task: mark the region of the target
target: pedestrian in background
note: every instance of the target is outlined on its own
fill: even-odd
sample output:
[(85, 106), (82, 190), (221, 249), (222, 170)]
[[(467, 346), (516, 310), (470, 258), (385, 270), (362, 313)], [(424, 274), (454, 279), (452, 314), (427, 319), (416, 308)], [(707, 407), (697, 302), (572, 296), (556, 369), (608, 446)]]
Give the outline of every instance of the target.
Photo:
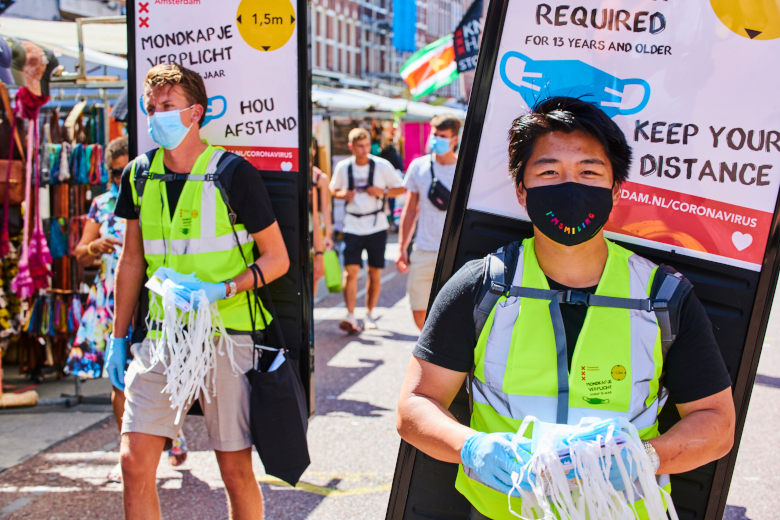
[[(105, 350), (113, 329), (114, 301), (114, 276), (124, 236), (126, 220), (114, 214), (122, 173), (129, 160), (128, 137), (124, 136), (110, 142), (106, 149), (105, 157), (106, 165), (112, 175), (109, 191), (94, 198), (89, 211), (82, 236), (72, 254), (83, 267), (91, 266), (100, 260), (100, 268), (90, 289), (87, 304), (68, 361), (70, 372), (78, 376), (82, 374), (95, 378), (102, 377)], [(170, 465), (179, 466), (185, 462), (188, 450), (184, 435), (180, 431), (168, 453)], [(111, 384), (111, 400), (115, 419), (121, 433), (125, 401), (124, 391)], [(117, 463), (108, 474), (109, 482), (121, 482), (121, 464)], [(99, 367), (92, 362), (92, 372), (85, 361), (90, 358), (99, 360)]]
[(384, 214), (385, 199), (403, 194), (403, 180), (394, 167), (386, 160), (370, 154), (371, 140), (369, 133), (361, 127), (351, 130), (348, 136), (348, 145), (354, 157), (338, 162), (330, 186), (333, 197), (347, 201), (344, 222), (344, 262), (345, 266), (344, 297), (348, 313), (347, 317), (340, 322), (339, 328), (351, 334), (361, 331), (354, 314), (357, 295), (357, 279), (362, 263), (362, 251), (366, 250), (368, 257), (368, 277), (366, 295), (366, 315), (363, 321), (364, 329), (376, 329), (375, 319), (372, 312), (377, 303), (381, 289), (381, 272), (385, 265), (385, 251), (387, 239), (388, 221)]
[[(433, 203), (438, 194), (429, 194), (435, 178), (440, 185), (439, 189), (448, 195), (452, 187), (457, 161), (456, 152), (461, 122), (455, 115), (446, 114), (434, 117), (431, 122), (430, 155), (419, 157), (410, 163), (404, 182), (407, 192), (399, 227), (399, 251), (396, 261), (396, 266), (401, 273), (409, 273), (407, 280), (407, 291), (415, 323), (421, 331), (425, 321), (429, 298), (447, 211)], [(416, 224), (417, 232), (412, 254), (408, 255), (408, 251)]]

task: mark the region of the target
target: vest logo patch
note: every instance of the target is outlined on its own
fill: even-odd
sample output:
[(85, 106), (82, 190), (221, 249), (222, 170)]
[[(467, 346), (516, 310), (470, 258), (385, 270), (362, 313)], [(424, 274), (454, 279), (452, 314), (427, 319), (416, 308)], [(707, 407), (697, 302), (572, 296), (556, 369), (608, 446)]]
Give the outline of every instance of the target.
[(627, 373), (626, 368), (620, 365), (616, 365), (611, 369), (611, 374), (614, 380), (621, 381), (626, 377)]
[(182, 223), (182, 227), (180, 230), (182, 234), (186, 235), (189, 233), (189, 229), (192, 225), (192, 219), (197, 218), (198, 214), (199, 214), (197, 210), (180, 209), (179, 214)]
[(583, 396), (583, 400), (588, 403), (594, 405), (604, 404), (608, 404), (610, 401), (609, 399), (591, 398)]

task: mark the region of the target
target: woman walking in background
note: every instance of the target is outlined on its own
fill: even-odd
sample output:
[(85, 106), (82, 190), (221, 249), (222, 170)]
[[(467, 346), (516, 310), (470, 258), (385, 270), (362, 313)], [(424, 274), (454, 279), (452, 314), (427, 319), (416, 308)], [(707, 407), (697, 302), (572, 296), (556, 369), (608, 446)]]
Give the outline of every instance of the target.
[[(108, 191), (94, 198), (89, 211), (81, 239), (72, 254), (84, 268), (100, 262), (100, 269), (90, 290), (87, 302), (68, 362), (69, 372), (77, 377), (102, 378), (106, 346), (113, 329), (114, 287), (115, 272), (124, 237), (125, 220), (114, 215), (122, 172), (129, 161), (128, 138), (124, 136), (111, 142), (105, 150), (106, 165), (110, 172), (111, 183)], [(186, 460), (187, 445), (181, 432), (168, 452), (171, 465), (178, 466)], [(114, 414), (120, 430), (125, 401), (124, 392), (112, 386), (111, 400)], [(121, 482), (121, 468), (118, 463), (109, 474), (109, 481)]]

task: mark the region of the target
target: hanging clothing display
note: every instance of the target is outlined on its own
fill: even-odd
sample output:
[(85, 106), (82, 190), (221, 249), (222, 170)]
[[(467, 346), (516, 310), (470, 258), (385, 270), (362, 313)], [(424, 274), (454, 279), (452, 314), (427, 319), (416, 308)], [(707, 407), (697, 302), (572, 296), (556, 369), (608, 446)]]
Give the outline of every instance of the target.
[[(35, 171), (38, 171), (38, 115), (41, 107), (48, 101), (48, 97), (37, 96), (25, 87), (20, 87), (16, 96), (16, 116), (29, 120), (26, 176), (27, 180), (25, 202), (25, 229), (29, 229), (30, 218), (33, 218), (34, 227), (32, 237), (28, 238), (28, 234), (24, 233), (22, 250), (17, 277), (12, 283), (12, 289), (24, 299), (33, 295), (37, 289), (47, 288), (51, 272), (48, 266), (52, 261), (41, 226), (39, 204), (35, 204), (35, 214), (30, 216), (31, 208), (30, 188), (33, 178), (33, 162), (35, 162)], [(39, 176), (35, 175), (35, 189), (37, 194), (39, 186)]]

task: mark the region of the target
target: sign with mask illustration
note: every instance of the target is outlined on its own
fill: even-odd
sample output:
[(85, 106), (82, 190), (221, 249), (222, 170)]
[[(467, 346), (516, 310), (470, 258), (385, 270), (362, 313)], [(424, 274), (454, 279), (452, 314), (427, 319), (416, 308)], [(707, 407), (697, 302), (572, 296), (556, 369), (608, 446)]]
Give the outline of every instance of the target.
[(135, 71), (135, 89), (139, 112), (136, 134), (139, 154), (156, 147), (147, 130), (147, 115), (143, 99), (143, 81), (149, 69), (157, 64), (177, 63), (202, 75), (209, 98), (200, 135), (214, 145), (221, 146), (244, 157), (260, 170), (299, 171), (298, 61), (296, 4), (288, 0), (252, 0), (144, 1), (135, 0), (133, 7), (135, 16), (131, 39), (131, 58)]
[[(780, 101), (775, 93), (780, 80), (780, 67), (772, 66), (780, 52), (780, 6), (777, 2), (716, 0), (695, 2), (634, 0), (608, 0), (595, 7), (561, 2), (508, 2), (467, 208), (528, 221), (528, 213), (518, 202), (507, 169), (507, 137), (512, 121), (538, 102), (550, 96), (571, 96), (595, 103), (621, 127), (634, 152), (629, 178), (621, 187), (621, 198), (604, 227), (608, 237), (755, 271), (760, 271), (780, 186)], [(545, 216), (536, 226), (552, 225), (559, 216)]]

